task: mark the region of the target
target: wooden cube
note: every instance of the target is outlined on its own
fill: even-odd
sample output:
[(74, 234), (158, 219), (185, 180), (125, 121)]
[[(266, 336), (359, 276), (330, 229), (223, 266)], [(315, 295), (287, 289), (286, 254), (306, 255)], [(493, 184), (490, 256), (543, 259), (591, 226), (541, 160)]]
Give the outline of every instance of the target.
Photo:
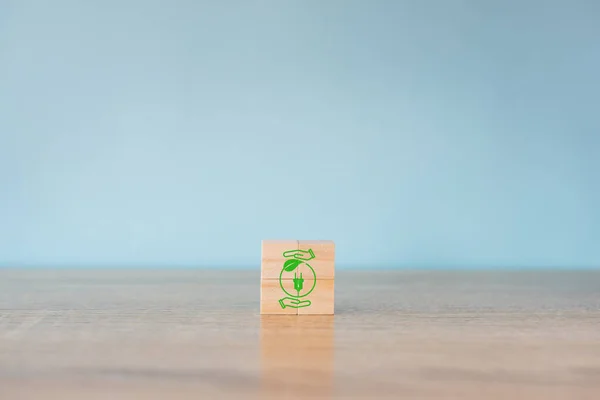
[(260, 313), (263, 314), (278, 314), (297, 315), (297, 309), (292, 307), (287, 307), (284, 302), (280, 302), (280, 299), (286, 296), (282, 295), (283, 291), (281, 287), (281, 284), (288, 290), (293, 290), (293, 280), (283, 280), (282, 283), (277, 279), (262, 279), (261, 284)]
[(333, 280), (335, 276), (334, 272), (335, 272), (334, 264), (335, 260), (335, 245), (333, 241), (315, 240), (311, 241), (305, 240), (300, 240), (298, 243), (298, 249), (303, 250), (312, 250), (314, 254), (314, 258), (308, 262), (315, 271), (317, 275), (317, 279), (329, 279)]
[(263, 240), (262, 245), (261, 276), (261, 301), (260, 310), (261, 314), (293, 314), (297, 315), (334, 314), (335, 245), (333, 241), (281, 240)]
[(279, 279), (282, 268), (282, 266), (286, 259), (283, 255), (286, 251), (298, 249), (298, 240), (262, 240), (261, 259), (261, 279)]
[(318, 279), (315, 281), (305, 281), (305, 286), (310, 286), (314, 283), (315, 284), (313, 292), (308, 296), (311, 303), (311, 305), (307, 307), (298, 308), (298, 315), (334, 315), (334, 279)]

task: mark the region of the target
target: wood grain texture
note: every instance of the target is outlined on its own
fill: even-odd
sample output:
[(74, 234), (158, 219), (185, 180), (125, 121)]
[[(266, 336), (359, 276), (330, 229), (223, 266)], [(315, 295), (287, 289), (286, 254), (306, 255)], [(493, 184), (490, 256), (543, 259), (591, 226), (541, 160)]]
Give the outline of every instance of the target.
[[(307, 307), (298, 308), (298, 315), (334, 315), (334, 298), (335, 300), (334, 291), (334, 279), (317, 279), (314, 289), (306, 298), (311, 301), (311, 305)], [(307, 278), (303, 284), (307, 287), (312, 287), (315, 281)]]
[(0, 399), (8, 399), (277, 399), (362, 399), (435, 398), (458, 399), (597, 399), (600, 392), (600, 272), (588, 271), (454, 271), (336, 271), (336, 316), (259, 316), (259, 271), (173, 270), (20, 270), (0, 269)]
[(286, 259), (282, 254), (286, 251), (294, 249), (298, 249), (298, 240), (263, 240), (261, 244), (261, 279), (279, 279), (282, 267)]
[(299, 240), (298, 245), (300, 250), (307, 250), (312, 249), (315, 255), (314, 259), (307, 261), (314, 269), (317, 275), (318, 279), (335, 279), (335, 242), (328, 240)]
[(281, 288), (282, 284), (290, 293), (294, 293), (294, 284), (292, 280), (286, 279), (280, 281), (272, 279), (262, 279), (261, 281), (260, 314), (267, 314), (297, 315), (297, 308), (287, 307), (282, 308), (279, 301), (285, 295)]

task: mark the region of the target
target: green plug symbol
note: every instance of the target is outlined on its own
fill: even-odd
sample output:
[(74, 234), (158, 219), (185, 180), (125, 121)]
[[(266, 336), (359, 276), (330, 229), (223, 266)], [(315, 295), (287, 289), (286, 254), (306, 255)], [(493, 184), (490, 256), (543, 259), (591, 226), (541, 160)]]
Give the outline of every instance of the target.
[(300, 274), (300, 278), (297, 277), (297, 274), (294, 274), (294, 280), (293, 278), (294, 286), (294, 290), (295, 290), (299, 293), (303, 288), (304, 278), (303, 280), (302, 273)]

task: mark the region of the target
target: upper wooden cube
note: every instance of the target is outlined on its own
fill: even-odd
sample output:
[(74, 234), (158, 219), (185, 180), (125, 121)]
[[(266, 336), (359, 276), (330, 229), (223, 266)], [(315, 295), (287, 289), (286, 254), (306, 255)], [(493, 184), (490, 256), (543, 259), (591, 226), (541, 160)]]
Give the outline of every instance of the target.
[(334, 279), (335, 275), (335, 245), (333, 241), (329, 240), (298, 240), (298, 249), (310, 252), (308, 257), (313, 256), (313, 258), (306, 260), (306, 263), (310, 265), (314, 270), (317, 278), (317, 280), (326, 279)]
[(286, 258), (283, 254), (289, 251), (298, 250), (298, 240), (262, 240), (261, 261), (261, 279), (279, 279)]

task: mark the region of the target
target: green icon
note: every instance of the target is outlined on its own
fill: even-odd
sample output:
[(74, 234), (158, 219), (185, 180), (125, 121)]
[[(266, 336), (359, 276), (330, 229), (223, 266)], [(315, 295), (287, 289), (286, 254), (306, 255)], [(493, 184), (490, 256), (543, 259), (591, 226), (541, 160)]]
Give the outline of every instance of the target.
[[(287, 296), (280, 299), (279, 302), (282, 308), (290, 307), (293, 308), (301, 308), (311, 306), (311, 301), (303, 298), (309, 295), (314, 289), (316, 285), (316, 275), (314, 270), (307, 261), (314, 259), (315, 255), (312, 249), (305, 250), (290, 250), (283, 253), (284, 258), (290, 258), (284, 262), (279, 279), (280, 287)], [(290, 280), (292, 272), (294, 274), (292, 279), (293, 283), (293, 289), (286, 289), (283, 280)], [(309, 281), (312, 281), (312, 285), (304, 286), (305, 279), (304, 274), (308, 274)]]

